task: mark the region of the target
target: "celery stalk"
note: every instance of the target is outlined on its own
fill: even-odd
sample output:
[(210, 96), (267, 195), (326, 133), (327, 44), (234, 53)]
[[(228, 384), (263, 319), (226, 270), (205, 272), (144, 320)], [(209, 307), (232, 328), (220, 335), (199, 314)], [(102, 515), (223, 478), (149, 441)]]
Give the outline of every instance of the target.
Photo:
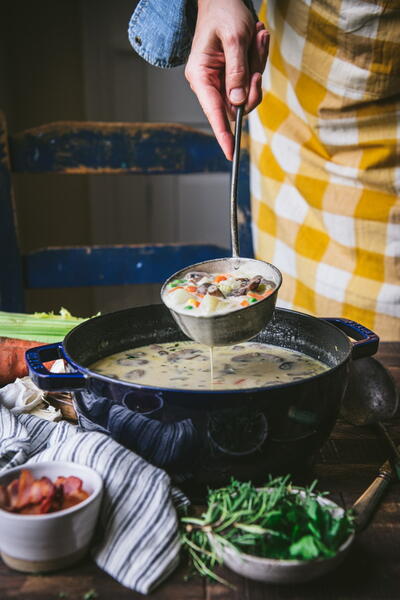
[(29, 340), (45, 343), (51, 343), (61, 341), (69, 331), (87, 319), (74, 317), (66, 309), (62, 308), (59, 315), (52, 313), (37, 313), (31, 314), (15, 313), (0, 311), (0, 336), (5, 337)]

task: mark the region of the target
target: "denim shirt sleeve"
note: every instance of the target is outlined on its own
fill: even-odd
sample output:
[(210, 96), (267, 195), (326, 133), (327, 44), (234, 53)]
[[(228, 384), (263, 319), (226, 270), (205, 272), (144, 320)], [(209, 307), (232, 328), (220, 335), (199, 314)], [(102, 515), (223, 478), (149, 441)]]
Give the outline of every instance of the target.
[[(140, 0), (130, 20), (128, 34), (131, 45), (140, 56), (152, 65), (164, 68), (171, 68), (185, 63), (189, 55), (197, 17), (197, 0)], [(251, 0), (243, 0), (252, 13), (256, 20), (258, 19)]]

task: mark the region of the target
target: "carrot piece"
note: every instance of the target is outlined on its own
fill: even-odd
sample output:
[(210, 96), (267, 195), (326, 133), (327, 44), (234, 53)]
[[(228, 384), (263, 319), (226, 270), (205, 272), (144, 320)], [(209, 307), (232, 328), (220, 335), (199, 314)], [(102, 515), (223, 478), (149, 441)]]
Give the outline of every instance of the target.
[(195, 286), (187, 286), (183, 289), (186, 289), (184, 290), (190, 293), (195, 293), (197, 291), (197, 287)]
[(193, 298), (192, 298), (188, 300), (188, 306), (191, 306), (197, 308), (200, 304), (201, 303)]
[(227, 279), (227, 276), (223, 275), (218, 275), (213, 279), (214, 283), (218, 283)]
[(245, 307), (249, 306), (249, 302), (247, 300), (243, 300), (240, 304), (241, 306)]
[(184, 289), (183, 286), (177, 286), (168, 290), (168, 293), (174, 292), (176, 290), (180, 289)]
[(268, 290), (262, 294), (259, 294), (255, 292), (248, 292), (248, 296), (255, 298), (258, 300), (261, 300), (269, 296), (273, 291), (274, 290)]

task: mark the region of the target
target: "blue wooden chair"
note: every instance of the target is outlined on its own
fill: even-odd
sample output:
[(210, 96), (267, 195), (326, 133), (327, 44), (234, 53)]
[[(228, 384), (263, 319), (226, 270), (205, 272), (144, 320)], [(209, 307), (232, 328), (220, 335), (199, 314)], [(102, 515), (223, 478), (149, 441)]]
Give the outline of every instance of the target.
[[(0, 111), (0, 254), (2, 258), (0, 273), (0, 310), (24, 311), (24, 289), (155, 283), (161, 283), (171, 274), (187, 265), (200, 261), (229, 255), (231, 250), (208, 244), (174, 244), (46, 248), (20, 255), (15, 224), (11, 174), (27, 173), (98, 174), (180, 174), (206, 172), (230, 172), (231, 165), (224, 157), (214, 137), (199, 131), (177, 124), (67, 122), (53, 123), (8, 136), (5, 116)], [(251, 257), (253, 253), (250, 224), (249, 163), (247, 151), (243, 149), (239, 182), (239, 211), (241, 255)]]

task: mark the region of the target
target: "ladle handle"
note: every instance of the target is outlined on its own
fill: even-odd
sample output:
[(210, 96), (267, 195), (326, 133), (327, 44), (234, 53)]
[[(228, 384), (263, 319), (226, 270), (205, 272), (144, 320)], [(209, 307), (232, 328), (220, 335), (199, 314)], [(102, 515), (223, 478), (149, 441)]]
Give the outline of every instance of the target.
[(400, 454), (399, 450), (391, 437), (388, 432), (385, 425), (381, 422), (379, 420), (375, 425), (384, 442), (386, 443), (387, 448), (390, 452), (390, 456), (389, 460), (391, 464), (393, 470), (399, 480), (400, 480)]
[(357, 531), (363, 530), (368, 523), (380, 502), (383, 495), (392, 478), (392, 476), (389, 463), (385, 463), (380, 469), (378, 475), (365, 491), (356, 501), (353, 506), (353, 510), (355, 514), (356, 526)]
[(244, 106), (240, 105), (237, 109), (235, 126), (234, 143), (234, 149), (232, 165), (231, 185), (230, 196), (230, 207), (232, 256), (235, 258), (240, 256), (237, 212), (237, 197), (238, 179), (240, 156), (240, 148), (242, 125)]

